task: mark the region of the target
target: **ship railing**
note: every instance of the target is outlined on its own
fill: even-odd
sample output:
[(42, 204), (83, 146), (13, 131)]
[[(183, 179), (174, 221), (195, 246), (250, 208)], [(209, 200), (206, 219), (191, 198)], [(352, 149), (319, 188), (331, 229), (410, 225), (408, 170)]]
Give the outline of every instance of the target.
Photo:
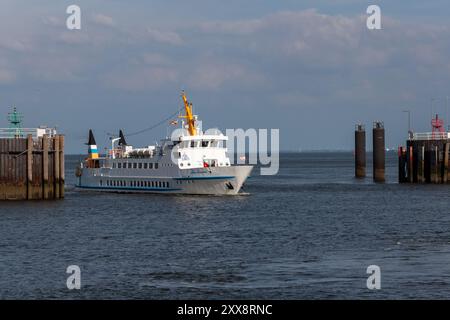
[(439, 140), (450, 139), (450, 133), (448, 132), (427, 132), (423, 133), (413, 133), (412, 136), (411, 140)]
[(50, 137), (54, 137), (57, 133), (55, 128), (47, 128), (41, 127), (43, 128), (0, 128), (0, 139), (17, 138), (25, 138), (29, 135), (31, 135), (34, 139), (39, 138), (45, 135), (47, 135)]

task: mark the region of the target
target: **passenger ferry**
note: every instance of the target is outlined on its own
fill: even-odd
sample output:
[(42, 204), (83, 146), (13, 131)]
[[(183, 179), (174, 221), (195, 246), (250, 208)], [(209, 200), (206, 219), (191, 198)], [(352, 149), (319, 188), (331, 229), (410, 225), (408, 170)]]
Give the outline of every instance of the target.
[[(88, 156), (79, 166), (76, 171), (77, 181), (76, 188), (112, 192), (155, 193), (213, 195), (235, 195), (239, 193), (244, 183), (251, 173), (253, 166), (247, 165), (232, 165), (227, 155), (227, 149), (225, 145), (228, 137), (219, 132), (204, 133), (198, 124), (198, 117), (192, 113), (192, 104), (188, 102), (184, 91), (182, 97), (184, 105), (185, 115), (179, 117), (184, 119), (181, 123), (181, 130), (174, 131), (171, 138), (162, 139), (160, 144), (137, 149), (127, 143), (121, 130), (118, 138), (112, 139), (111, 149), (106, 157), (100, 157), (92, 130), (89, 131)], [(179, 121), (172, 121), (173, 125)]]

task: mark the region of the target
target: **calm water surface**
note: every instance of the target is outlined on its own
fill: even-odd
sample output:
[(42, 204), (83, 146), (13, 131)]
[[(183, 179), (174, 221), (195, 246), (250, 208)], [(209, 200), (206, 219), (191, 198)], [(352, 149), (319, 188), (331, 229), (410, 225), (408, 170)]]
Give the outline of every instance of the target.
[[(388, 153), (387, 184), (373, 184), (370, 178), (358, 181), (353, 178), (353, 157), (351, 153), (293, 153), (281, 155), (281, 167), (278, 176), (260, 176), (256, 174), (247, 182), (245, 190), (252, 195), (232, 197), (136, 195), (79, 192), (74, 189), (74, 169), (79, 157), (71, 156), (67, 159), (67, 188), (65, 201), (35, 202), (0, 202), (0, 298), (35, 298), (164, 299), (273, 298), (277, 299), (324, 298), (450, 298), (450, 219), (449, 202), (450, 186), (397, 185), (396, 153)], [(66, 267), (73, 264), (80, 265), (82, 274), (82, 289), (70, 292), (66, 287)], [(380, 266), (382, 274), (382, 289), (374, 292), (366, 288), (366, 267), (372, 264)]]

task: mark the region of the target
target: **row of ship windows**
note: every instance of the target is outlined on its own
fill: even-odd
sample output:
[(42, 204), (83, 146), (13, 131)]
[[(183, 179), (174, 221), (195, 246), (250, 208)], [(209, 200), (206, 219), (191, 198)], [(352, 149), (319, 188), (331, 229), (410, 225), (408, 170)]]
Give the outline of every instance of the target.
[(205, 148), (214, 147), (212, 148), (222, 147), (223, 145), (222, 141), (212, 140), (214, 141), (204, 140), (198, 141), (192, 140), (194, 141), (184, 141), (181, 143), (181, 147), (184, 148), (189, 148), (187, 147), (194, 148), (198, 148), (200, 147)]
[[(121, 187), (142, 187), (163, 188), (169, 188), (170, 186), (169, 182), (161, 181), (133, 181), (113, 180), (106, 180), (105, 182), (106, 186)], [(100, 180), (100, 186), (103, 186), (103, 180)]]
[[(158, 163), (113, 163), (112, 167), (115, 168), (122, 169), (158, 169), (159, 165)], [(174, 166), (171, 164), (160, 164), (163, 166)]]

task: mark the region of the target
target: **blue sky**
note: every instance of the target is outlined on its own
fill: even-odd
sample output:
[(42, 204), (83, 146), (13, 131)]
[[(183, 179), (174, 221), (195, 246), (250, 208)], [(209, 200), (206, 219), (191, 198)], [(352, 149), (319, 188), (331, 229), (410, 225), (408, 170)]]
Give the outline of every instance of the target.
[[(0, 0), (0, 120), (0, 127), (7, 126), (6, 117), (9, 106), (15, 105), (25, 116), (25, 127), (42, 125), (57, 126), (67, 135), (67, 153), (83, 153), (88, 129), (93, 127), (100, 149), (108, 144), (106, 133), (124, 129), (126, 133), (147, 127), (170, 115), (181, 106), (180, 90), (185, 89), (205, 127), (234, 128), (279, 128), (282, 150), (315, 149), (353, 149), (353, 125), (361, 120), (369, 129), (373, 120), (383, 120), (387, 131), (387, 144), (394, 147), (405, 141), (408, 117), (401, 110), (411, 109), (413, 128), (417, 131), (430, 131), (430, 98), (436, 98), (434, 111), (446, 116), (445, 97), (450, 94), (450, 46), (449, 3), (445, 1), (389, 1), (323, 0), (297, 1), (254, 0), (128, 1), (109, 0), (51, 1)], [(65, 28), (66, 7), (71, 4), (80, 5), (82, 12), (82, 30), (70, 31)], [(378, 4), (382, 11), (382, 30), (366, 30), (366, 9), (369, 4)], [(128, 138), (134, 145), (149, 145), (166, 134), (167, 127), (163, 126), (146, 134)]]

